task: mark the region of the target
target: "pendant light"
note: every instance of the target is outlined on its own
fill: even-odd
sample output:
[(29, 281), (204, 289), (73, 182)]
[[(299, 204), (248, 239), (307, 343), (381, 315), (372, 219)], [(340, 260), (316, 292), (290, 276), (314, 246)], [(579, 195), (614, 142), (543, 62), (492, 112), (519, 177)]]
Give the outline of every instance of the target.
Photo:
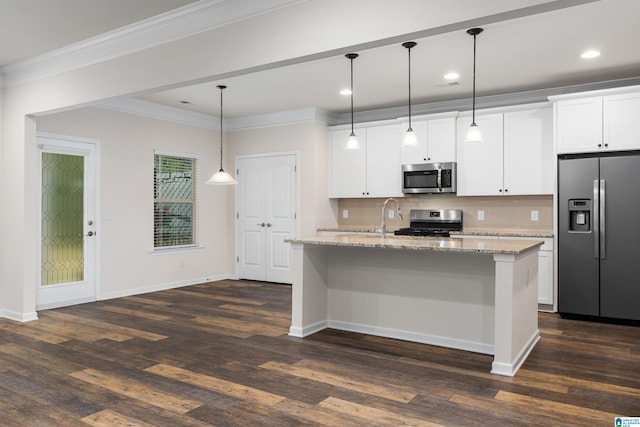
[(220, 91), (220, 167), (219, 171), (214, 173), (209, 179), (206, 183), (213, 185), (230, 185), (237, 184), (237, 181), (229, 174), (223, 170), (223, 102), (223, 90), (228, 87), (224, 85), (218, 85), (217, 87)]
[(344, 56), (350, 60), (351, 78), (350, 85), (351, 95), (350, 93), (351, 101), (351, 132), (347, 140), (346, 144), (345, 149), (350, 150), (356, 150), (360, 148), (359, 142), (354, 132), (354, 119), (353, 96), (353, 60), (360, 55), (356, 53), (349, 53)]
[(408, 97), (409, 119), (409, 123), (408, 128), (403, 138), (402, 145), (407, 146), (415, 146), (417, 143), (417, 137), (411, 125), (411, 49), (418, 44), (412, 41), (410, 42), (406, 42), (401, 45), (407, 49), (408, 53)]
[(472, 122), (468, 130), (465, 140), (466, 143), (483, 142), (482, 134), (478, 126), (475, 121), (476, 90), (476, 39), (477, 35), (483, 32), (483, 28), (472, 28), (467, 30), (467, 34), (472, 35), (474, 40), (473, 74), (473, 97), (472, 118)]

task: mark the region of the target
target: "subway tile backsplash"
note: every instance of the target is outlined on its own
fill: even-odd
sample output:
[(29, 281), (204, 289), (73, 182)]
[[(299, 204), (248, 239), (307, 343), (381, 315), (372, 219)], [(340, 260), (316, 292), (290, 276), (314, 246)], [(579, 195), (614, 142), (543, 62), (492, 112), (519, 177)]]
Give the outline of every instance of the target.
[[(409, 226), (409, 210), (414, 209), (463, 209), (463, 220), (464, 230), (471, 231), (542, 231), (549, 232), (553, 230), (553, 199), (551, 195), (545, 196), (506, 196), (484, 197), (458, 197), (454, 195), (417, 195), (398, 198), (404, 216), (403, 220), (387, 218), (387, 228), (392, 229)], [(364, 199), (340, 199), (338, 203), (339, 221), (339, 226), (368, 226), (381, 225), (381, 210), (385, 198), (366, 198)], [(538, 221), (532, 221), (532, 211), (537, 211)], [(478, 220), (478, 211), (484, 211), (484, 220)], [(343, 218), (343, 210), (348, 210), (348, 218)], [(396, 209), (395, 204), (390, 204), (387, 208)]]

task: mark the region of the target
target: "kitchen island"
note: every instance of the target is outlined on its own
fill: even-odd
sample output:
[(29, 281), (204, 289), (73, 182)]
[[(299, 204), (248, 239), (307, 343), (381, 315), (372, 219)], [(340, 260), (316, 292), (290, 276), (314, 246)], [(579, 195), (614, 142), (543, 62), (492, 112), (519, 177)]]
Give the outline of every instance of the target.
[(515, 374), (539, 339), (537, 320), (537, 256), (541, 240), (496, 240), (390, 236), (349, 234), (336, 236), (319, 236), (289, 241), (292, 245), (294, 277), (293, 283), (291, 336), (304, 337), (328, 328), (381, 336), (495, 355), (490, 373), (511, 376)]

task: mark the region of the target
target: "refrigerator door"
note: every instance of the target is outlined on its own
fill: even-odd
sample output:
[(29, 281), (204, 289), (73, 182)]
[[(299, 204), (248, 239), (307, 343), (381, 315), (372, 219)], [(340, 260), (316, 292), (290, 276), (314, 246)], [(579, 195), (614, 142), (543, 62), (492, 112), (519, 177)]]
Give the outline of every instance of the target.
[(635, 320), (640, 320), (640, 156), (602, 157), (600, 165), (600, 177), (604, 184), (605, 199), (603, 224), (605, 225), (605, 238), (600, 247), (605, 250), (605, 255), (600, 261), (600, 316), (605, 317)]
[[(599, 316), (599, 251), (598, 230), (599, 158), (571, 158), (569, 159), (560, 159), (558, 163), (558, 309), (560, 313)], [(585, 206), (586, 212), (575, 212), (581, 205)], [(588, 218), (588, 224), (580, 224)]]

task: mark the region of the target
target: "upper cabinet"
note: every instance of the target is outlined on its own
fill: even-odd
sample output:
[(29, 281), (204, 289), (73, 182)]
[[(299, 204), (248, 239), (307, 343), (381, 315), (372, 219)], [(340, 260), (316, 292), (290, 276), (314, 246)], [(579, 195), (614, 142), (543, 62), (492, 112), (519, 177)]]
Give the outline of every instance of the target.
[(379, 126), (355, 129), (360, 145), (360, 150), (345, 150), (345, 144), (351, 129), (330, 130), (330, 189), (329, 194), (331, 198), (393, 197), (402, 197), (401, 152), (401, 134), (399, 125)]
[(458, 196), (525, 195), (553, 194), (553, 147), (552, 108), (531, 108), (502, 113), (486, 114), (476, 114), (476, 121), (481, 129), (484, 141), (480, 143), (464, 143), (466, 132), (471, 122), (471, 117), (458, 118), (458, 192)]
[[(445, 118), (441, 115), (430, 118), (418, 117), (412, 120), (412, 125), (417, 137), (417, 145), (408, 147), (402, 146), (402, 164), (407, 164), (451, 162), (456, 161), (456, 117), (457, 113), (448, 113)], [(403, 122), (401, 131), (402, 135), (406, 131), (408, 124)]]
[[(606, 151), (615, 151), (640, 149), (640, 140), (637, 136), (636, 127), (636, 121), (640, 114), (640, 92), (620, 93), (607, 95), (607, 91), (599, 91), (591, 94), (598, 94), (598, 96), (587, 96), (590, 94), (551, 97), (555, 104), (557, 152), (561, 154)], [(619, 92), (620, 88), (614, 91)]]

